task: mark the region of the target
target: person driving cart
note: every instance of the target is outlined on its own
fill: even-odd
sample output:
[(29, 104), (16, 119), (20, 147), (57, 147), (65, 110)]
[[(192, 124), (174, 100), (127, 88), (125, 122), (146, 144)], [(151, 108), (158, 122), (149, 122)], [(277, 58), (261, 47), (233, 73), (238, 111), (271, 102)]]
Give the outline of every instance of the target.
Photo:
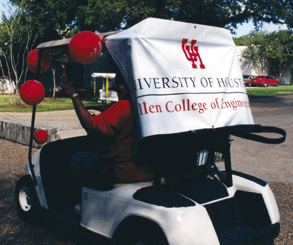
[(93, 183), (103, 186), (108, 181), (110, 169), (114, 170), (114, 182), (120, 183), (148, 181), (152, 179), (153, 175), (150, 170), (136, 166), (134, 162), (134, 146), (136, 137), (135, 128), (135, 123), (131, 111), (128, 92), (123, 82), (123, 75), (118, 73), (115, 80), (119, 101), (99, 115), (93, 116), (88, 112), (78, 94), (65, 74), (62, 75), (62, 85), (67, 95), (72, 99), (75, 110), (81, 124), (87, 133), (94, 136), (99, 140), (103, 139), (103, 149), (99, 153), (87, 152), (81, 152), (75, 153), (71, 159), (71, 167), (73, 172), (73, 176), (79, 182), (80, 188), (85, 181), (89, 182), (89, 178), (93, 178)]

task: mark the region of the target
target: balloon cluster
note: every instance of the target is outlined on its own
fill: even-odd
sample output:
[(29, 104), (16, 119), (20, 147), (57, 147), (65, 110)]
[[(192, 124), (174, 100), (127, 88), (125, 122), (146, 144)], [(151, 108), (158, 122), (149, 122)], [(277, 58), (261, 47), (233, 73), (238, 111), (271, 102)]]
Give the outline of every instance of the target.
[[(70, 40), (69, 47), (69, 52), (71, 57), (77, 62), (86, 64), (92, 62), (100, 56), (102, 49), (102, 41), (100, 37), (94, 33), (88, 31), (84, 31), (77, 34)], [(20, 97), (26, 104), (36, 106), (44, 100), (45, 94), (45, 89), (42, 83), (38, 81), (34, 80), (29, 80), (22, 85), (20, 89)], [(51, 64), (51, 59), (49, 55), (46, 51), (42, 51), (42, 54), (39, 49), (35, 49), (28, 54), (26, 62), (29, 69), (30, 70), (35, 73), (44, 73), (50, 68)], [(44, 144), (48, 139), (48, 133), (43, 130), (38, 130), (34, 135), (34, 140), (39, 144)], [(39, 55), (41, 55), (41, 59), (39, 61)]]

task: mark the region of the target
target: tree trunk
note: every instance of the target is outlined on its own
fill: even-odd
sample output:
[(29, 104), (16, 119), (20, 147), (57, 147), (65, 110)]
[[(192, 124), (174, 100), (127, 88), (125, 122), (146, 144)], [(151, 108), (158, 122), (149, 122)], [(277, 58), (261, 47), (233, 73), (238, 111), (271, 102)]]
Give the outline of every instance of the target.
[(53, 92), (52, 99), (55, 99), (56, 87), (56, 77), (55, 76), (56, 72), (56, 68), (53, 68), (52, 66), (53, 80)]

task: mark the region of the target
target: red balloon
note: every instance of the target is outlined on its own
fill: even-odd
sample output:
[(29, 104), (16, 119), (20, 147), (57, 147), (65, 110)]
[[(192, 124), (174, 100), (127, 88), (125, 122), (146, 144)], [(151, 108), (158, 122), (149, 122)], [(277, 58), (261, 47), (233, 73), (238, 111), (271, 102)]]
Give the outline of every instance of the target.
[(48, 133), (44, 130), (39, 130), (34, 133), (33, 137), (36, 142), (36, 143), (41, 144), (43, 144), (47, 142), (48, 140)]
[[(41, 52), (37, 49), (35, 49), (28, 54), (26, 62), (27, 62), (28, 67), (32, 72), (37, 73), (37, 65), (39, 56), (39, 52)], [(50, 67), (51, 63), (51, 59), (49, 55), (46, 51), (43, 51), (40, 65), (40, 73), (43, 73), (47, 71)]]
[(92, 62), (99, 57), (100, 54), (102, 49), (102, 41), (98, 35), (92, 32), (88, 31), (84, 31), (74, 35), (74, 37), (70, 40), (69, 47), (69, 52), (72, 58), (76, 61), (80, 63), (88, 63)]
[(29, 80), (22, 85), (20, 89), (20, 96), (21, 98), (26, 104), (31, 105), (37, 105), (42, 102), (45, 96), (45, 89), (42, 83), (39, 82), (35, 80)]

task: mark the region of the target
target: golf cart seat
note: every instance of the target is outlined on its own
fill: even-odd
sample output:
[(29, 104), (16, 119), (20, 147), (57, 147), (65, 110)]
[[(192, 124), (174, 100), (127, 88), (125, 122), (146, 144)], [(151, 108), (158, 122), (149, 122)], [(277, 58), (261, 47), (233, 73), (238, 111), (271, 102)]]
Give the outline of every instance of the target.
[(60, 200), (70, 200), (73, 192), (75, 191), (72, 184), (74, 180), (72, 174), (71, 170), (70, 161), (73, 155), (78, 152), (96, 152), (98, 148), (102, 149), (102, 147), (93, 137), (89, 136), (82, 136), (80, 137), (70, 138), (48, 143), (49, 144), (44, 145), (41, 151), (40, 156), (40, 169), (42, 177), (43, 187), (45, 191), (48, 202), (48, 206), (58, 207)]
[[(43, 187), (45, 191), (48, 202), (48, 206), (58, 206), (61, 200), (69, 200), (73, 191), (73, 179), (71, 171), (70, 162), (73, 155), (78, 152), (97, 152), (97, 149), (102, 149), (103, 146), (96, 141), (94, 137), (88, 136), (79, 137), (61, 140), (49, 143), (43, 146), (40, 155), (40, 169), (42, 177)], [(137, 164), (150, 166), (156, 173), (156, 178), (159, 179), (160, 184), (165, 182), (174, 184), (179, 179), (173, 174), (178, 172), (177, 168), (180, 167), (181, 169), (180, 173), (184, 173), (190, 177), (191, 173), (194, 175), (203, 176), (205, 166), (196, 166), (195, 169), (191, 163), (196, 162), (197, 157), (196, 146), (187, 139), (185, 134), (177, 134), (179, 135), (156, 137), (142, 141), (138, 148), (143, 150), (139, 150)], [(117, 183), (113, 177), (113, 170), (109, 163), (109, 176), (106, 190), (124, 185), (130, 183)], [(165, 163), (168, 163), (168, 171), (163, 171)], [(102, 190), (100, 186), (93, 187), (85, 185), (87, 187)], [(144, 154), (150, 151), (154, 154)], [(148, 182), (150, 185), (154, 182)], [(178, 154), (175, 154), (175, 149)], [(162, 177), (165, 180), (161, 181)], [(192, 172), (191, 168), (194, 168)]]

